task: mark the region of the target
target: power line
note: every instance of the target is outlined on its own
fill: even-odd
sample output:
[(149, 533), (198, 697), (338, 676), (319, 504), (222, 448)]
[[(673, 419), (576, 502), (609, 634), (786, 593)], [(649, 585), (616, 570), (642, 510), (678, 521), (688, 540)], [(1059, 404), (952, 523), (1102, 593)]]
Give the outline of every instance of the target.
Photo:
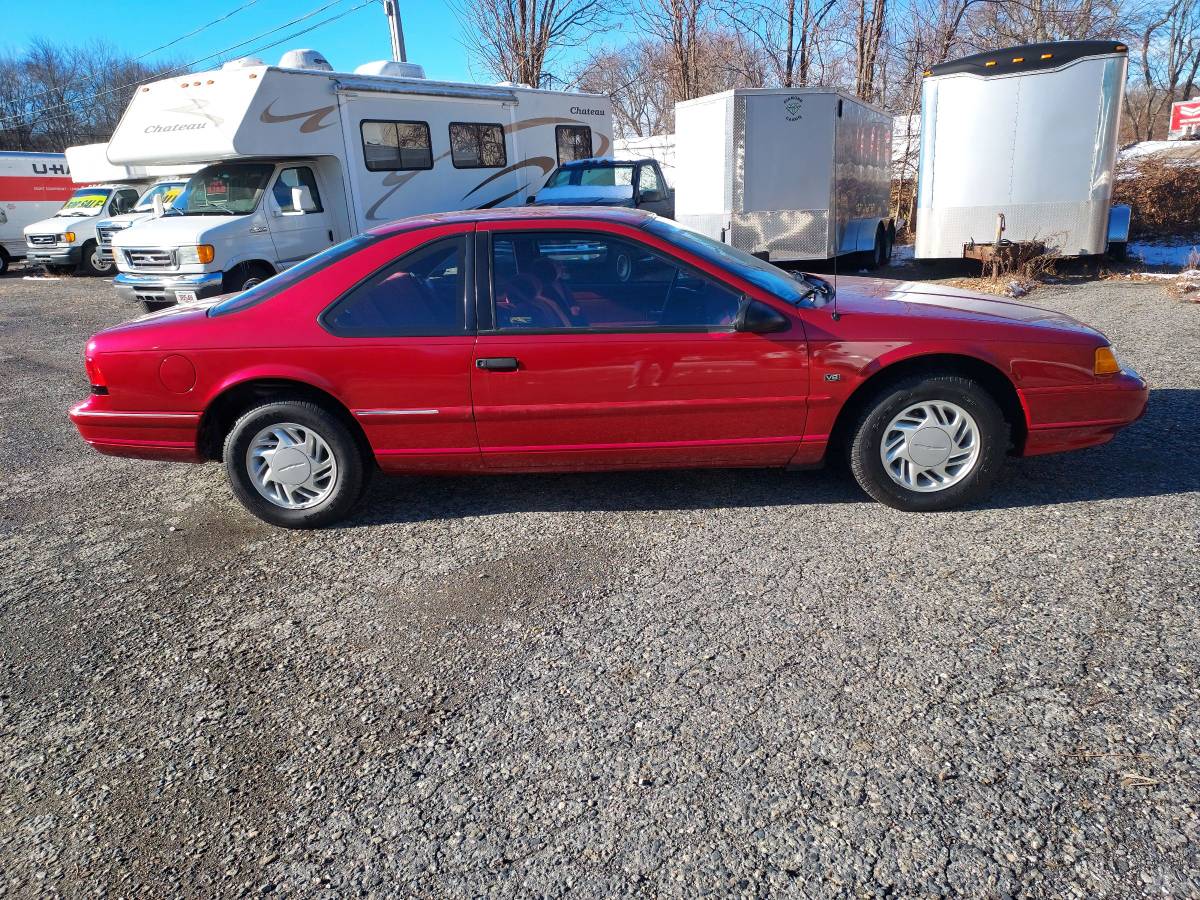
[[(201, 63), (243, 47), (247, 44), (309, 18), (347, 0), (330, 0), (332, 1), (290, 21), (226, 48), (161, 73), (160, 78), (170, 77)], [(364, 0), (359, 4), (303, 29), (251, 50), (248, 55), (261, 52), (305, 34), (376, 2), (376, 0)], [(140, 81), (133, 81), (58, 104), (38, 111), (39, 116), (64, 108), (74, 106), (138, 85)], [(9, 122), (24, 119), (24, 114), (18, 113), (0, 118), (0, 122)]]
[[(139, 62), (147, 57), (162, 51), (215, 25), (228, 19), (237, 13), (259, 2), (259, 0), (248, 0), (239, 6), (219, 17), (185, 34), (129, 60), (129, 63)], [(14, 104), (22, 104), (54, 92), (57, 88), (52, 88), (38, 93), (32, 94), (15, 101)], [(99, 75), (100, 71), (96, 70), (79, 77), (78, 81), (85, 81)]]

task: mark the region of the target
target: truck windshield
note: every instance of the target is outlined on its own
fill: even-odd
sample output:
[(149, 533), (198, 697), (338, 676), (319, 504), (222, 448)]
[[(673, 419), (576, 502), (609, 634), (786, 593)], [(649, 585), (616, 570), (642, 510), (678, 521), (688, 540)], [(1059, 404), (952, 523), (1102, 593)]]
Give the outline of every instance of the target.
[(55, 215), (67, 217), (89, 217), (97, 215), (101, 212), (111, 193), (111, 189), (82, 188), (75, 191)]
[(153, 186), (140, 197), (133, 211), (138, 212), (151, 212), (154, 207), (153, 201), (156, 196), (161, 196), (165, 208), (170, 208), (173, 202), (181, 193), (186, 183), (181, 181), (172, 183), (161, 183)]
[(274, 168), (272, 164), (217, 164), (204, 168), (189, 179), (182, 192), (172, 205), (172, 214), (191, 215), (245, 215), (255, 211)]
[(787, 302), (798, 305), (814, 296), (814, 290), (811, 284), (798, 280), (787, 272), (757, 257), (666, 220), (655, 218), (644, 227), (648, 232), (666, 241), (740, 277)]
[(548, 188), (570, 186), (631, 186), (633, 182), (633, 165), (606, 165), (604, 166), (582, 166), (560, 167), (550, 178), (544, 186)]

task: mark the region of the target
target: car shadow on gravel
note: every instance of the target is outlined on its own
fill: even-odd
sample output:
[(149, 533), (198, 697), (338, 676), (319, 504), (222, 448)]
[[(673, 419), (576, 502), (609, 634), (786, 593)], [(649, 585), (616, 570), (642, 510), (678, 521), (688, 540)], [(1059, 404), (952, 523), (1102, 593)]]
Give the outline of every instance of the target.
[[(767, 469), (666, 470), (645, 472), (449, 477), (379, 477), (345, 526), (358, 527), (393, 522), (417, 521), (525, 512), (574, 512), (666, 511), (871, 502), (839, 464), (817, 472), (789, 472)], [(1200, 490), (1200, 471), (1190, 449), (1200, 445), (1200, 390), (1162, 389), (1152, 391), (1147, 415), (1105, 446), (1072, 453), (1013, 460), (1006, 466), (989, 498), (975, 508), (992, 509), (1040, 506), (1083, 501), (1176, 494)]]

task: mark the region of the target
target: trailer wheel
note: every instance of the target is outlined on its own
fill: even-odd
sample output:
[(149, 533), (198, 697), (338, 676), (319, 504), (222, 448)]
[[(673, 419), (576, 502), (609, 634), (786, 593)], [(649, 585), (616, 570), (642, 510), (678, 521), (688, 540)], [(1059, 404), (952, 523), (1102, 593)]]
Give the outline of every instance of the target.
[(1123, 261), (1127, 259), (1128, 251), (1127, 241), (1109, 243), (1107, 249), (1108, 255), (1112, 260)]
[(877, 230), (873, 248), (865, 253), (865, 267), (869, 269), (878, 269), (886, 263), (888, 254), (885, 233), (882, 227)]

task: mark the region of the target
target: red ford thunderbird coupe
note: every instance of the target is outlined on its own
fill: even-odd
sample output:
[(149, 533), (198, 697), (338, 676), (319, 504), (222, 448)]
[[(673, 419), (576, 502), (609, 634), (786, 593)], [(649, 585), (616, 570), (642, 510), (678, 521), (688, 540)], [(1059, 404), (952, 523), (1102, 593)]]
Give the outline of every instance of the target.
[(371, 468), (400, 473), (484, 473), (684, 467), (810, 467), (843, 450), (862, 489), (884, 504), (910, 511), (940, 510), (973, 501), (991, 484), (1006, 454), (1025, 456), (1100, 445), (1143, 413), (1149, 393), (1141, 377), (1120, 364), (1104, 335), (1061, 314), (935, 285), (842, 278), (838, 296), (826, 280), (791, 273), (651, 215), (631, 210), (528, 208), (435, 215), (397, 222), (351, 239), (241, 293), (153, 314), (95, 335), (85, 350), (91, 395), (69, 413), (84, 439), (101, 453), (161, 460), (224, 461), (234, 493), (256, 516), (280, 526), (313, 527), (337, 521), (359, 500)]

